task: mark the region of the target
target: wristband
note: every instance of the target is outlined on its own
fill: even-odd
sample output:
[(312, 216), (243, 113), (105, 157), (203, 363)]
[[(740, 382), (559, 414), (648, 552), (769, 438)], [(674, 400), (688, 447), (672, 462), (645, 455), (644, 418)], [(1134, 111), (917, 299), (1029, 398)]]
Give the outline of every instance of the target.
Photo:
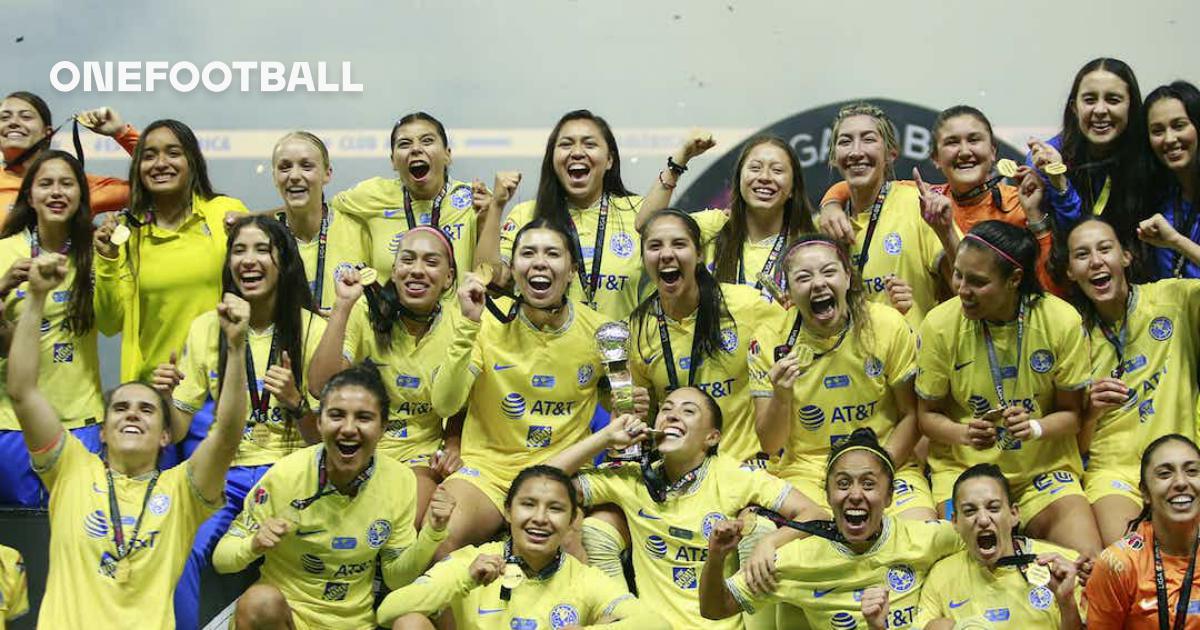
[(1040, 422), (1035, 419), (1031, 419), (1029, 422), (1032, 435), (1030, 439), (1032, 440), (1036, 440), (1041, 438), (1043, 434), (1043, 428)]
[[(660, 171), (658, 175), (658, 179), (660, 184), (664, 189), (671, 190), (675, 189), (677, 186), (677, 182), (668, 184), (663, 178), (664, 171)], [(678, 177), (677, 173), (675, 177)]]
[(689, 169), (686, 165), (681, 165), (675, 162), (671, 156), (668, 156), (667, 161), (667, 165), (668, 169), (672, 171), (677, 176), (681, 175)]
[(1027, 222), (1027, 228), (1035, 234), (1042, 234), (1046, 232), (1050, 229), (1050, 218), (1049, 214), (1045, 214), (1040, 220)]

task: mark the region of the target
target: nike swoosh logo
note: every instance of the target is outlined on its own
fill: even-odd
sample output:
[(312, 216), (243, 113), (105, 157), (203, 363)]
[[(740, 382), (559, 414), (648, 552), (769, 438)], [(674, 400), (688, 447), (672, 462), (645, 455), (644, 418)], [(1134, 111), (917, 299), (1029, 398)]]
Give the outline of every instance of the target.
[(954, 370), (956, 371), (960, 370), (968, 365), (969, 365), (975, 361), (973, 360), (962, 363), (956, 364), (954, 366)]
[(644, 365), (649, 365), (655, 361), (659, 357), (661, 353), (655, 353), (650, 356), (643, 358)]
[(836, 589), (828, 589), (826, 590), (813, 590), (813, 598), (820, 598), (834, 591)]
[(970, 601), (969, 598), (956, 602), (952, 600), (949, 603), (949, 608), (956, 609), (964, 605)]
[(325, 532), (328, 530), (324, 529), (301, 530), (297, 529), (295, 533), (296, 537), (304, 537), (313, 535)]
[(477, 608), (477, 613), (480, 615), (487, 615), (500, 612), (504, 609), (500, 608), (494, 609), (489, 609)]
[(645, 512), (643, 508), (639, 508), (638, 513), (639, 516), (649, 520), (662, 520), (660, 517), (654, 516)]
[(503, 364), (493, 363), (493, 371), (501, 371), (509, 369), (515, 367), (515, 364), (509, 364), (505, 365)]

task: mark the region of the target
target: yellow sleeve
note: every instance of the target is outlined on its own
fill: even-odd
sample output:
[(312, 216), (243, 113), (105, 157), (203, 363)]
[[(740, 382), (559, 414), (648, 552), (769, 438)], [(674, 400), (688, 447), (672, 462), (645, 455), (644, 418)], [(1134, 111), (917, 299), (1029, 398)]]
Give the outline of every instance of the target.
[(917, 371), (916, 336), (911, 327), (899, 313), (889, 308), (889, 313), (895, 313), (896, 317), (891, 318), (891, 324), (877, 337), (877, 343), (881, 341), (887, 344), (883, 357), (889, 386), (895, 387), (913, 378)]
[(513, 241), (518, 231), (527, 223), (532, 220), (535, 207), (535, 201), (531, 200), (519, 204), (511, 210), (508, 216), (501, 226), (500, 231), (500, 258), (504, 261), (511, 260), (512, 256)]
[[(1053, 380), (1056, 388), (1060, 390), (1070, 391), (1082, 389), (1090, 383), (1091, 373), (1090, 347), (1079, 316), (1072, 309), (1069, 314), (1073, 317), (1063, 319), (1061, 324), (1064, 328), (1059, 340), (1059, 352), (1062, 359), (1057, 363)], [(1052, 321), (1060, 321), (1056, 316)]]
[(270, 483), (268, 473), (246, 494), (241, 513), (234, 519), (226, 533), (222, 537), (214, 550), (212, 559), (214, 569), (219, 573), (225, 574), (241, 572), (260, 557), (252, 548), (252, 541), (262, 522), (268, 518), (267, 514), (269, 510), (255, 498), (264, 497), (268, 503), (274, 498), (266, 486)]
[(365, 296), (355, 303), (347, 322), (343, 346), (343, 357), (352, 364), (357, 364), (367, 358), (369, 336), (375, 334), (370, 326), (368, 311)]
[[(482, 353), (476, 341), (483, 325), (461, 316), (456, 323), (457, 334), (447, 350), (447, 355), (439, 367), (434, 370), (431, 389), (431, 401), (435, 412), (442, 417), (449, 417), (460, 411), (466, 403), (475, 380), (482, 366)], [(486, 312), (481, 317), (490, 317)]]
[(383, 178), (372, 178), (360, 182), (351, 188), (338, 193), (330, 202), (330, 206), (338, 212), (354, 217), (362, 219), (368, 218), (373, 212), (379, 210), (373, 202), (377, 196), (376, 191), (379, 187), (377, 182)]
[(588, 567), (590, 575), (586, 575), (587, 592), (590, 597), (589, 606), (590, 610), (587, 618), (594, 621), (605, 618), (615, 618), (620, 621), (604, 625), (584, 626), (584, 628), (600, 628), (616, 630), (669, 630), (669, 624), (627, 591), (623, 584), (592, 567)]
[(691, 213), (691, 217), (695, 220), (700, 228), (702, 246), (714, 240), (728, 221), (728, 215), (726, 210), (720, 209), (709, 209)]
[(388, 627), (403, 614), (416, 613), (428, 615), (436, 613), (446, 608), (456, 599), (464, 596), (477, 586), (470, 576), (469, 568), (481, 551), (471, 545), (455, 551), (443, 561), (436, 564), (410, 584), (388, 594), (377, 610), (377, 624)]
[(70, 487), (75, 481), (75, 477), (83, 477), (87, 475), (87, 458), (92, 456), (78, 439), (68, 431), (64, 430), (60, 435), (56, 444), (43, 453), (31, 456), (34, 471), (38, 474), (51, 496), (58, 492), (60, 487)]
[(919, 348), (916, 357), (917, 373), (915, 385), (918, 395), (923, 398), (936, 400), (946, 397), (950, 391), (950, 371), (949, 350), (946, 346), (946, 339), (939, 329), (941, 317), (936, 317), (940, 309), (935, 309), (922, 323), (917, 343)]
[(913, 628), (922, 628), (933, 621), (940, 619), (951, 619), (950, 615), (943, 608), (943, 602), (947, 601), (942, 589), (942, 584), (945, 580), (949, 560), (944, 560), (933, 566), (921, 588), (921, 592), (916, 620), (913, 624)]
[[(388, 587), (393, 589), (409, 584), (430, 564), (439, 545), (448, 536), (448, 528), (437, 533), (430, 527), (424, 527), (413, 541), (413, 527), (395, 528), (391, 537), (381, 553), (384, 580)], [(406, 539), (412, 544), (395, 542), (401, 528), (407, 531), (400, 539)], [(413, 518), (409, 518), (405, 523), (411, 523)]]
[(748, 503), (778, 511), (785, 501), (793, 487), (789, 483), (764, 470), (747, 470), (733, 464), (728, 470), (723, 471), (722, 475), (735, 479), (743, 485), (742, 495), (748, 497)]
[(196, 413), (204, 403), (210, 393), (209, 368), (209, 335), (213, 319), (206, 314), (198, 317), (192, 322), (178, 366), (183, 377), (173, 394), (174, 402), (177, 407), (188, 413)]
[(118, 258), (113, 259), (105, 258), (97, 253), (93, 258), (95, 281), (94, 302), (95, 316), (98, 330), (106, 336), (111, 336), (123, 330), (125, 312), (125, 303), (132, 297), (133, 287), (132, 283), (124, 279), (122, 272), (125, 262), (126, 247), (118, 247)]
[(780, 600), (774, 592), (755, 594), (748, 588), (743, 571), (739, 570), (736, 574), (725, 580), (725, 586), (743, 611), (753, 614), (765, 605)]
[(0, 567), (0, 589), (2, 589), (3, 603), (5, 607), (3, 617), (0, 621), (15, 619), (27, 613), (29, 609), (26, 571), (24, 562), (20, 553), (13, 548), (10, 558)]
[(636, 464), (606, 465), (583, 472), (575, 477), (581, 491), (581, 504), (588, 507), (608, 503), (615, 503), (620, 505), (637, 498), (633, 490), (641, 476), (640, 467)]

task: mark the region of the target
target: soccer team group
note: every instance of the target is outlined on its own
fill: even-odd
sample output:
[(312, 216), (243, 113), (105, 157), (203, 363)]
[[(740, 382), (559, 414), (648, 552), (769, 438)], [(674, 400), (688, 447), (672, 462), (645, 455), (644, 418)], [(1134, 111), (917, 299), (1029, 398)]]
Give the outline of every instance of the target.
[[(114, 139), (132, 155), (128, 180), (87, 175), (78, 157), (49, 147), (55, 121), (41, 97), (17, 91), (1, 101), (0, 349), (0, 505), (48, 508), (51, 530), (47, 587), (39, 611), (39, 628), (199, 628), (200, 570), (258, 571), (259, 579), (237, 599), (230, 626), (240, 628), (693, 628), (1100, 628), (1200, 628), (1200, 592), (1192, 593), (1200, 503), (1200, 449), (1196, 448), (1200, 327), (1200, 90), (1181, 80), (1143, 94), (1129, 65), (1107, 57), (1084, 64), (1071, 83), (1058, 136), (1030, 140), (1024, 164), (1000, 159), (989, 118), (968, 104), (943, 109), (934, 125), (930, 160), (946, 182), (898, 179), (896, 130), (884, 111), (867, 102), (845, 106), (832, 122), (828, 164), (843, 176), (814, 206), (794, 148), (776, 136), (751, 137), (736, 160), (728, 209), (674, 208), (670, 199), (693, 159), (715, 146), (709, 133), (691, 133), (640, 197), (625, 187), (616, 137), (602, 118), (584, 109), (565, 113), (549, 134), (533, 200), (509, 208), (523, 176), (501, 171), (491, 186), (454, 180), (446, 128), (424, 111), (403, 115), (391, 130), (391, 174), (327, 192), (333, 168), (325, 144), (309, 131), (285, 134), (270, 157), (281, 206), (257, 213), (213, 188), (194, 132), (173, 118), (137, 130), (107, 106), (78, 114), (80, 123)], [(9, 619), (29, 609), (20, 554), (0, 547), (0, 608)], [(96, 334), (121, 335), (121, 387), (102, 393)]]

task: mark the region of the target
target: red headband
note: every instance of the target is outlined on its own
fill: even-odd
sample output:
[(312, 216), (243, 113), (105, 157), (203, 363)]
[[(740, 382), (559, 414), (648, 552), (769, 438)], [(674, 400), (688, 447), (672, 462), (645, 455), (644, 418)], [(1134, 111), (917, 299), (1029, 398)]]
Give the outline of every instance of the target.
[(968, 233), (965, 238), (973, 240), (983, 244), (1001, 257), (1006, 260), (1018, 269), (1024, 271), (1024, 267), (1012, 257), (991, 243), (976, 234)]
[(419, 225), (408, 230), (401, 239), (415, 232), (419, 231), (428, 232), (436, 235), (445, 247), (449, 255), (451, 268), (455, 268), (454, 251), (453, 245), (447, 236), (442, 230), (429, 225)]

